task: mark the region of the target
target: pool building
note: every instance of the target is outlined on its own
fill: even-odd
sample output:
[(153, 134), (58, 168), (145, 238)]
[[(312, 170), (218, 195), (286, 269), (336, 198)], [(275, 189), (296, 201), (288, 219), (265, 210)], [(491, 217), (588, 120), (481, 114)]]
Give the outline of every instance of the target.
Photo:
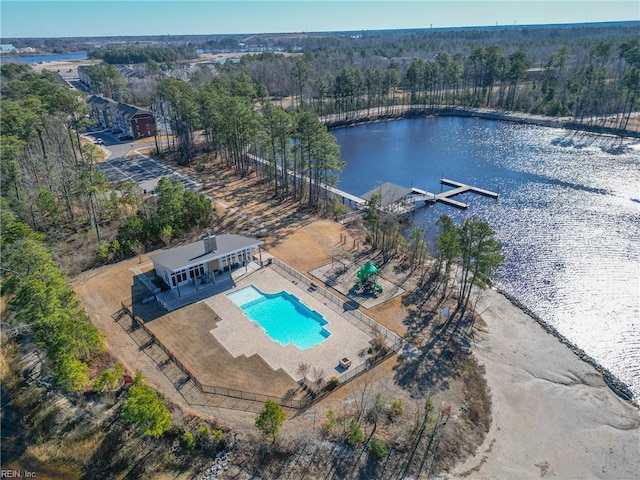
[(216, 274), (252, 263), (255, 254), (261, 255), (260, 247), (264, 242), (256, 239), (235, 234), (222, 234), (220, 235), (210, 235), (199, 241), (173, 248), (163, 252), (150, 256), (157, 276), (163, 280), (171, 290), (177, 289), (181, 286), (188, 285), (195, 285), (202, 283), (215, 282)]

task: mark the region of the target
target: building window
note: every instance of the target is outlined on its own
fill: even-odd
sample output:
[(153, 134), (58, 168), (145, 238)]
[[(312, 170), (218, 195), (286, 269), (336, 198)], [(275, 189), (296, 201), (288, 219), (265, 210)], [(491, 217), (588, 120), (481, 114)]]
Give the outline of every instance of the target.
[(179, 284), (184, 283), (187, 279), (187, 271), (188, 270), (184, 269), (183, 270), (176, 272), (172, 273), (171, 280), (172, 278), (172, 286), (175, 287)]
[(205, 274), (204, 267), (204, 265), (197, 265), (199, 266), (191, 267), (189, 269), (189, 278), (194, 279), (192, 278), (197, 278)]

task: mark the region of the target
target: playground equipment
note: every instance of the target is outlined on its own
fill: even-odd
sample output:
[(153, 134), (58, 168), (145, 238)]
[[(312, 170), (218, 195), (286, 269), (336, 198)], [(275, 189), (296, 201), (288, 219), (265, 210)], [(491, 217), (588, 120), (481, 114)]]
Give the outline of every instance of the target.
[(383, 292), (383, 287), (379, 284), (376, 281), (378, 274), (378, 269), (369, 261), (362, 267), (361, 267), (357, 274), (357, 280), (356, 284), (361, 292), (376, 295)]

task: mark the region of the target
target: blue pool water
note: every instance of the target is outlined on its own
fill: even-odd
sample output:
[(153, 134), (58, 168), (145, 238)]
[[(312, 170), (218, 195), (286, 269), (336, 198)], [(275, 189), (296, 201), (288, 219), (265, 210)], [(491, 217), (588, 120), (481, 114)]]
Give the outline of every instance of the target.
[(292, 343), (300, 349), (306, 349), (318, 345), (330, 336), (330, 332), (322, 327), (328, 323), (321, 315), (305, 306), (294, 296), (286, 292), (271, 294), (264, 293), (252, 286), (250, 286), (226, 295), (232, 302), (242, 309), (246, 316), (251, 320), (259, 324), (266, 332), (268, 336), (284, 346)]

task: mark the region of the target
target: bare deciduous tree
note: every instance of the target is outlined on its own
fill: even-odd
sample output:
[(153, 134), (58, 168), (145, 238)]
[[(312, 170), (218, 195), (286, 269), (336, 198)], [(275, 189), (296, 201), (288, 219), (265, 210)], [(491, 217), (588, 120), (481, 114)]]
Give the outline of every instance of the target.
[(322, 381), (324, 376), (324, 369), (323, 369), (319, 367), (314, 367), (312, 373), (313, 379), (318, 386)]
[(307, 362), (300, 362), (298, 366), (298, 368), (297, 373), (303, 377), (303, 383), (306, 383), (307, 379), (307, 375), (308, 375), (311, 369), (311, 365)]

